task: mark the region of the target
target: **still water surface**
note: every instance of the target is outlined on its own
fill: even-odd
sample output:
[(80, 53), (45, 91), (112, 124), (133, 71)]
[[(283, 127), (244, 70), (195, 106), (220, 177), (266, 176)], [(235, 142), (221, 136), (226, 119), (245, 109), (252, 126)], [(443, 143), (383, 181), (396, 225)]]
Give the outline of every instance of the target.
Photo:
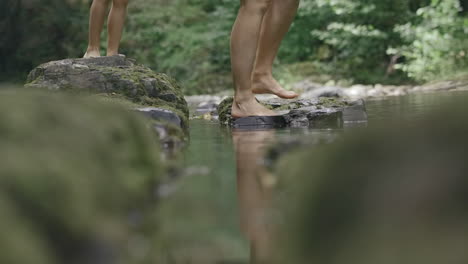
[[(268, 211), (269, 202), (274, 194), (271, 187), (275, 181), (275, 177), (266, 170), (262, 164), (265, 147), (279, 140), (304, 136), (332, 138), (343, 131), (299, 129), (287, 129), (268, 131), (230, 131), (221, 127), (216, 123), (205, 121), (191, 121), (191, 142), (184, 154), (184, 165), (187, 169), (185, 176), (172, 183), (171, 192), (161, 201), (161, 229), (163, 236), (161, 263), (218, 264), (253, 263), (253, 259), (261, 259), (268, 263), (268, 256), (271, 252), (273, 231), (269, 224), (271, 216)], [(369, 118), (368, 127), (394, 119), (401, 119), (407, 122), (420, 118), (429, 110), (437, 109), (445, 99), (460, 97), (468, 98), (468, 92), (452, 92), (394, 97), (366, 102)]]

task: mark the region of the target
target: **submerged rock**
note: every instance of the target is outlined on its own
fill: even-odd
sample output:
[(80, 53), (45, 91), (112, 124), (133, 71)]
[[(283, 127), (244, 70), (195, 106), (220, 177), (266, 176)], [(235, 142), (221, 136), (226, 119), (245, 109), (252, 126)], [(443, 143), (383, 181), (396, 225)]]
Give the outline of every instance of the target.
[(367, 116), (364, 100), (352, 101), (340, 98), (328, 98), (306, 99), (295, 100), (273, 99), (260, 102), (265, 106), (277, 112), (280, 117), (273, 118), (261, 117), (248, 117), (235, 120), (231, 117), (231, 108), (233, 100), (232, 97), (223, 101), (218, 107), (219, 119), (221, 124), (236, 127), (242, 126), (246, 127), (250, 125), (251, 127), (268, 125), (275, 128), (286, 127), (299, 127), (322, 128), (342, 128), (346, 123), (363, 122), (367, 122)]
[(189, 110), (180, 87), (176, 81), (164, 74), (156, 73), (150, 69), (124, 56), (117, 56), (83, 59), (70, 59), (48, 62), (37, 67), (29, 74), (26, 87), (77, 93), (95, 94), (108, 100), (127, 104), (131, 108), (143, 113), (152, 119), (164, 123), (169, 123), (180, 128), (187, 133)]

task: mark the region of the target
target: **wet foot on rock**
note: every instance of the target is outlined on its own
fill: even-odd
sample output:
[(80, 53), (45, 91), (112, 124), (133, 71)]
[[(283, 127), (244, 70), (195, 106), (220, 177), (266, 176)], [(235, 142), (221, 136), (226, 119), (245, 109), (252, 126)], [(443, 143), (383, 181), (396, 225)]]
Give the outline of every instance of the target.
[(252, 90), (254, 94), (273, 94), (281, 98), (286, 99), (293, 99), (299, 96), (296, 92), (286, 90), (276, 81), (272, 75), (268, 74), (256, 74), (252, 79)]
[(237, 118), (247, 117), (252, 116), (274, 116), (277, 114), (273, 111), (268, 109), (256, 101), (255, 97), (252, 98), (247, 100), (234, 100), (231, 111), (231, 116), (236, 119)]

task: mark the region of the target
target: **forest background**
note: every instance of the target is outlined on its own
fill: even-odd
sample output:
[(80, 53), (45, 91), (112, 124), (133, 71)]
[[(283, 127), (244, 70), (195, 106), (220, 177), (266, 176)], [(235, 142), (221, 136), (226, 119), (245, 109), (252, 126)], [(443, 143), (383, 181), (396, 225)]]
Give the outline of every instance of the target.
[[(468, 78), (468, 0), (302, 0), (296, 20), (282, 46), (275, 68), (276, 77), (286, 86), (306, 78), (323, 83), (331, 81), (343, 84), (409, 84), (448, 79)], [(159, 72), (165, 72), (182, 82), (186, 94), (214, 93), (231, 88), (229, 48), (229, 36), (239, 5), (239, 0), (130, 0), (128, 18), (120, 52)], [(0, 4), (0, 82), (22, 82), (31, 69), (44, 62), (71, 57), (81, 57), (86, 49), (90, 0), (2, 0)], [(106, 41), (103, 33), (103, 52)]]

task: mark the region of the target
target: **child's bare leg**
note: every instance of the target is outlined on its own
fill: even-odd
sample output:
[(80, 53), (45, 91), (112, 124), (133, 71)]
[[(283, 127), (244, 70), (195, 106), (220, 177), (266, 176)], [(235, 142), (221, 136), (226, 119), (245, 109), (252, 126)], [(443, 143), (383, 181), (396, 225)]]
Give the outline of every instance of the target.
[(270, 5), (271, 0), (241, 0), (241, 5), (238, 16), (234, 25), (231, 38), (231, 59), (235, 90), (235, 95), (234, 102), (232, 106), (232, 116), (236, 118), (250, 116), (261, 116), (274, 115), (274, 112), (267, 109), (257, 102), (252, 91), (251, 81), (257, 50), (258, 42), (260, 35), (262, 20)]
[(124, 26), (127, 10), (128, 0), (113, 0), (113, 2), (108, 21), (108, 41), (107, 56), (117, 55), (118, 53), (120, 43)]
[(252, 78), (254, 93), (265, 93), (274, 94), (282, 98), (292, 99), (298, 96), (296, 93), (284, 89), (275, 79), (272, 74), (273, 64), (282, 41), (289, 29), (294, 19), (299, 4), (299, 0), (273, 0), (272, 5), (265, 16), (262, 26), (262, 30), (258, 49), (256, 62), (254, 72)]
[(87, 50), (83, 58), (97, 57), (101, 56), (100, 55), (100, 37), (105, 19), (105, 17), (109, 0), (94, 0), (92, 4), (90, 12), (89, 27), (89, 41)]

